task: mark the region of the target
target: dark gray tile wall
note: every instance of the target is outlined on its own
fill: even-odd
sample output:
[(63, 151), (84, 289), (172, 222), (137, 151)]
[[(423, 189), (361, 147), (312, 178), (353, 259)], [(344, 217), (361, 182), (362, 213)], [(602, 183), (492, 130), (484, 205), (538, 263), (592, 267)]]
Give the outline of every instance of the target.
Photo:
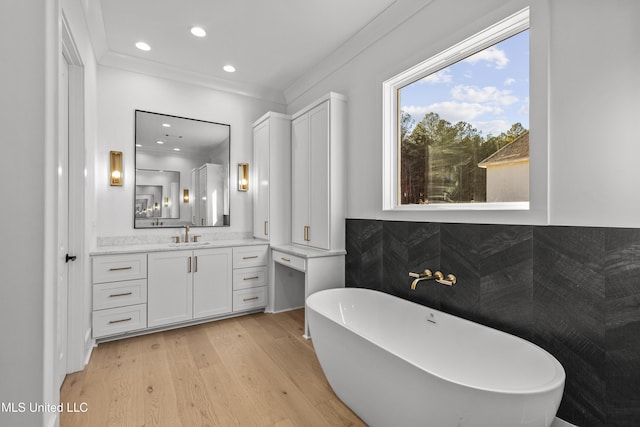
[[(376, 289), (474, 321), (530, 340), (553, 354), (563, 365), (567, 374), (566, 390), (557, 416), (579, 426), (640, 426), (640, 229), (428, 223), (347, 219), (346, 286)], [(410, 290), (409, 271), (419, 272), (427, 268), (455, 274), (459, 282), (451, 288), (431, 282), (420, 283), (415, 291)]]

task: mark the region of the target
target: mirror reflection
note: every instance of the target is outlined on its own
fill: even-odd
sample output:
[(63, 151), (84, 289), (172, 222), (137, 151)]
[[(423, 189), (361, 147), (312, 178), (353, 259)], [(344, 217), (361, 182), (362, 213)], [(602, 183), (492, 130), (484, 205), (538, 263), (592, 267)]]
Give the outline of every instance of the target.
[(230, 226), (229, 203), (229, 181), (230, 125), (135, 110), (135, 158), (136, 164), (134, 210), (134, 228), (198, 226)]

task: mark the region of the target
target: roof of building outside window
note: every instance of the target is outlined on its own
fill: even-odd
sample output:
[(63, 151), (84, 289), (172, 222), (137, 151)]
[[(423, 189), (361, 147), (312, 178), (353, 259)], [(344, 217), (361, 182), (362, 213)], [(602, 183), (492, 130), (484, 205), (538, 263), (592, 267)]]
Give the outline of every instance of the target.
[(527, 161), (529, 160), (529, 131), (525, 131), (523, 134), (485, 159), (478, 163), (479, 167), (484, 168), (497, 165), (511, 163)]

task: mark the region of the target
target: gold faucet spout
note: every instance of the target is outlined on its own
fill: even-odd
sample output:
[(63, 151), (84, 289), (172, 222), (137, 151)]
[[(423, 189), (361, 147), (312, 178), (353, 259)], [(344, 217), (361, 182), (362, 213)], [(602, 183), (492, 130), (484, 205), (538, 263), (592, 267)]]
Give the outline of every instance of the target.
[(427, 269), (422, 273), (415, 273), (411, 272), (410, 271), (409, 276), (415, 278), (412, 283), (411, 286), (411, 290), (415, 290), (418, 283), (422, 281), (430, 280), (434, 280), (438, 277), (437, 275), (438, 271), (434, 274), (428, 269)]

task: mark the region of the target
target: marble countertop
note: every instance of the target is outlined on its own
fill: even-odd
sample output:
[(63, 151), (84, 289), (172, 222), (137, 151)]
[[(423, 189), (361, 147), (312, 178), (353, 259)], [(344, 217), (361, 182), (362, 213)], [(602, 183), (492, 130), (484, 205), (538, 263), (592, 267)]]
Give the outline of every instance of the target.
[(268, 245), (268, 242), (256, 239), (239, 239), (237, 240), (217, 240), (194, 243), (164, 243), (138, 244), (111, 246), (102, 246), (94, 248), (90, 251), (90, 255), (124, 254), (128, 253), (155, 252), (181, 250), (189, 250), (228, 247)]
[(346, 250), (324, 250), (313, 248), (300, 246), (296, 245), (287, 244), (285, 245), (271, 245), (272, 249), (292, 255), (297, 256), (304, 258), (309, 258), (328, 257), (342, 255), (346, 254)]

